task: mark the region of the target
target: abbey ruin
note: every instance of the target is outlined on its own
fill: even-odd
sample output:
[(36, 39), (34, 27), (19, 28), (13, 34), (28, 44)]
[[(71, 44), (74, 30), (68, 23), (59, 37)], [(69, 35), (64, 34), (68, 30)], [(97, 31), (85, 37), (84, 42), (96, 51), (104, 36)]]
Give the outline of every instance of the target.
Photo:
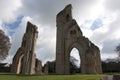
[(36, 73), (39, 74), (37, 73), (41, 74), (42, 65), (41, 61), (40, 61), (37, 59), (36, 59), (34, 51), (35, 49), (36, 41), (38, 37), (38, 34), (37, 27), (29, 22), (27, 24), (27, 28), (22, 40), (22, 44), (21, 46), (18, 50), (13, 59), (11, 70), (11, 72), (18, 74), (34, 74)]
[[(56, 74), (70, 74), (70, 53), (73, 48), (77, 48), (78, 49), (81, 61), (81, 73), (88, 74), (97, 74), (102, 73), (101, 62), (100, 55), (100, 51), (98, 47), (94, 44), (87, 38), (84, 36), (83, 35), (83, 34), (75, 19), (73, 19), (72, 14), (72, 5), (70, 4), (71, 5), (67, 5), (61, 12), (57, 14), (56, 20), (57, 24), (57, 28), (56, 45)], [(13, 59), (12, 65), (11, 68), (11, 72), (18, 74), (42, 74), (42, 63), (40, 60), (36, 59), (35, 52), (34, 54), (35, 49), (36, 41), (38, 37), (38, 34), (37, 27), (29, 22), (28, 21), (26, 31), (23, 37), (21, 46), (17, 51)], [(45, 74), (48, 74), (48, 68), (46, 65), (45, 70)]]
[(78, 49), (81, 61), (81, 73), (90, 74), (97, 74), (102, 73), (101, 63), (100, 56), (100, 52), (99, 48), (92, 43), (89, 39), (84, 36), (83, 36), (82, 32), (77, 23), (72, 17), (72, 5), (67, 5), (61, 12), (57, 14), (56, 23), (57, 21), (57, 33), (56, 50), (56, 73), (59, 74), (70, 74), (70, 53), (73, 48), (77, 48)]

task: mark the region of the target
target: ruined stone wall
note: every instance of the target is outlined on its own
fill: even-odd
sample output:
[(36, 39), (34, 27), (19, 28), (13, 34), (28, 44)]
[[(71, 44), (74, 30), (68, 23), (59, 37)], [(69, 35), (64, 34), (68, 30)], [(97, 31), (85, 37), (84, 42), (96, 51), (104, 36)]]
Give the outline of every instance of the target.
[(18, 74), (22, 73), (23, 74), (35, 74), (35, 62), (36, 64), (35, 60), (36, 62), (36, 57), (34, 52), (37, 38), (38, 38), (38, 34), (37, 27), (29, 22), (28, 21), (26, 31), (23, 37), (21, 46), (18, 50), (16, 54), (13, 59), (12, 68), (11, 66), (11, 71)]
[(88, 73), (93, 74), (93, 73), (97, 74), (98, 73), (102, 73), (100, 57), (100, 52), (97, 46), (96, 46), (91, 42), (90, 42), (88, 38), (84, 37), (81, 30), (78, 25), (76, 21), (72, 18), (72, 14), (71, 9), (72, 11), (72, 5), (70, 5), (72, 4), (68, 5), (59, 13), (58, 14), (56, 18), (57, 26), (57, 31), (56, 52), (56, 73), (59, 74), (70, 74), (70, 63), (69, 65), (70, 59), (70, 52), (73, 48), (77, 48), (79, 52), (81, 60), (81, 73)]
[(28, 21), (27, 26), (26, 33), (24, 34), (23, 43), (23, 51), (22, 51), (24, 55), (23, 57), (23, 61), (22, 74), (34, 74), (35, 72), (34, 68), (35, 70), (35, 56), (34, 52), (35, 48), (35, 45), (38, 35), (37, 27), (34, 25), (33, 25), (29, 22)]
[(42, 74), (42, 62), (40, 60), (36, 59), (36, 61), (35, 70), (36, 74)]
[(11, 72), (14, 73), (19, 74), (20, 73), (21, 65), (20, 65), (23, 57), (22, 50), (23, 49), (19, 48), (16, 53), (13, 59), (13, 61), (11, 67)]

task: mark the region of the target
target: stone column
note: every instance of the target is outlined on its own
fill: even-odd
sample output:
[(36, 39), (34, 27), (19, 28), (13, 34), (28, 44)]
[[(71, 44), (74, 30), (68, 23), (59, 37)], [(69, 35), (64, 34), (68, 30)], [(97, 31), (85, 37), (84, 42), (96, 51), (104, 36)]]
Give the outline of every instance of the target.
[(11, 68), (11, 72), (17, 73), (18, 74), (22, 73), (23, 74), (35, 74), (35, 64), (36, 58), (34, 57), (36, 57), (34, 52), (37, 38), (38, 38), (38, 34), (37, 27), (29, 22), (28, 21), (26, 31), (23, 37), (21, 46), (18, 50), (16, 54), (13, 59), (12, 67)]

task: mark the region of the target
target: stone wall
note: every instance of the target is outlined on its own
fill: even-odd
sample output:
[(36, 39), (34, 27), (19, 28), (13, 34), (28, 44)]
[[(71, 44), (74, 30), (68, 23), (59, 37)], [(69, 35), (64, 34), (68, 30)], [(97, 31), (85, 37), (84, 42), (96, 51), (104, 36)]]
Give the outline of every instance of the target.
[(36, 61), (35, 70), (36, 74), (42, 74), (42, 62), (40, 60), (36, 59)]
[(77, 23), (75, 19), (72, 18), (72, 5), (70, 4), (66, 6), (61, 12), (57, 14), (56, 20), (57, 24), (57, 31), (56, 52), (56, 73), (59, 74), (70, 74), (70, 53), (73, 48), (77, 48), (78, 49), (81, 60), (81, 73), (95, 74), (102, 73), (101, 63), (100, 58), (100, 51), (98, 47), (94, 45), (90, 40), (89, 42), (89, 39), (84, 36), (83, 36), (82, 32)]
[[(24, 74), (33, 74), (37, 73), (35, 71), (36, 66), (35, 68), (36, 63), (35, 65), (36, 61), (36, 57), (34, 52), (37, 38), (38, 38), (38, 34), (37, 27), (29, 22), (28, 21), (26, 31), (23, 37), (21, 46), (18, 50), (13, 59), (12, 65), (11, 68), (11, 72), (18, 74), (21, 74), (19, 73)], [(40, 64), (41, 67), (42, 63), (41, 65), (37, 60), (37, 68)]]

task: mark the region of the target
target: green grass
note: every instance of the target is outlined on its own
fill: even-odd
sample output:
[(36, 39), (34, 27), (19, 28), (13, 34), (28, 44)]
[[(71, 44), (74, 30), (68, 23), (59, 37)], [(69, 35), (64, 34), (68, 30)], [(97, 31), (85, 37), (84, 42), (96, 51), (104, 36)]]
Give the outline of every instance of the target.
[(84, 75), (78, 74), (80, 75), (76, 74), (78, 75), (38, 75), (40, 76), (36, 75), (31, 76), (29, 75), (21, 75), (7, 74), (0, 74), (0, 80), (101, 80), (99, 79), (105, 75)]

